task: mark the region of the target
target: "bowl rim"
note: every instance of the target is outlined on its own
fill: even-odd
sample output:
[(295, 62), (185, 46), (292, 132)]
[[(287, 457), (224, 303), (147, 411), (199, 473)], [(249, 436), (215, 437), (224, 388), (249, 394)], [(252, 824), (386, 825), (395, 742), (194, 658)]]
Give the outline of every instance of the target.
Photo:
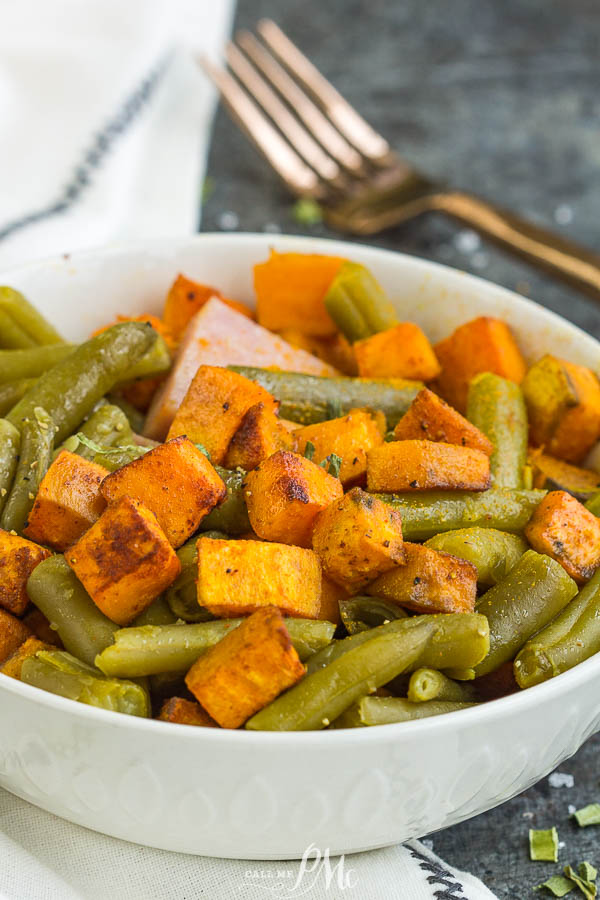
[[(568, 693), (600, 671), (600, 652), (560, 675), (517, 693), (453, 712), (451, 720), (447, 714), (411, 721), (364, 728), (332, 729), (323, 739), (323, 731), (248, 731), (244, 729), (194, 728), (185, 725), (121, 714), (77, 702), (23, 683), (0, 673), (0, 690), (99, 726), (103, 723), (148, 733), (167, 740), (170, 734), (189, 741), (243, 741), (245, 745), (251, 744), (279, 746), (299, 741), (302, 745), (335, 746), (397, 739), (404, 735), (412, 740), (422, 735), (429, 736), (462, 726), (484, 727), (491, 717), (500, 719), (523, 714), (531, 707)], [(44, 266), (70, 265), (100, 258), (138, 253), (162, 255), (182, 247), (215, 243), (270, 245), (277, 244), (312, 247), (318, 253), (320, 248), (329, 248), (337, 254), (347, 252), (348, 247), (364, 251), (374, 258), (406, 260), (424, 274), (433, 271), (439, 274), (460, 275), (489, 294), (503, 297), (515, 307), (528, 311), (541, 308), (547, 318), (583, 339), (600, 353), (600, 341), (553, 311), (500, 285), (450, 266), (402, 252), (361, 243), (313, 236), (248, 232), (227, 233), (205, 232), (173, 238), (125, 241), (20, 263), (0, 270), (0, 281)]]

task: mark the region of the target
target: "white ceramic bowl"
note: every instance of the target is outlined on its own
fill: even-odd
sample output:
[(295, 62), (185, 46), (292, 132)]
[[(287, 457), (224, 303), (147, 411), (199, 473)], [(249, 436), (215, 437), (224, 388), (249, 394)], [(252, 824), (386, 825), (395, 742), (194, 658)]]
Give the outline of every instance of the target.
[[(375, 848), (426, 834), (487, 810), (530, 786), (570, 755), (600, 726), (600, 655), (552, 681), (498, 701), (437, 718), (375, 728), (301, 733), (262, 733), (195, 728), (133, 718), (81, 705), (0, 676), (0, 785), (19, 796), (66, 819), (119, 838), (169, 850), (225, 857), (258, 859), (299, 858), (311, 843), (333, 854)], [(455, 326), (479, 314), (491, 314), (509, 321), (529, 359), (551, 350), (575, 362), (600, 369), (600, 345), (588, 335), (535, 304), (487, 282), (423, 260), (358, 245), (292, 237), (220, 234), (95, 251), (29, 265), (0, 274), (0, 281), (21, 289), (70, 338), (81, 339), (119, 313), (159, 312), (169, 284), (179, 271), (220, 287), (228, 295), (252, 302), (252, 264), (267, 257), (268, 248), (341, 254), (369, 265), (395, 300), (402, 317), (419, 322), (434, 341), (448, 334)]]

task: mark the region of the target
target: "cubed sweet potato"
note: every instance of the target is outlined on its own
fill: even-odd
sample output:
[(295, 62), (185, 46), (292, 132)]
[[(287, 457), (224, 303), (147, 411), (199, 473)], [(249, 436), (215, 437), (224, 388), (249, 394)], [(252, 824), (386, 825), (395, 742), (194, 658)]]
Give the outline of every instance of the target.
[(131, 462), (107, 476), (102, 483), (102, 492), (107, 501), (111, 502), (125, 495), (140, 501), (155, 515), (162, 529), (173, 546), (178, 548), (197, 530), (201, 521), (226, 495), (225, 484), (204, 454), (186, 437), (178, 437), (156, 447), (138, 459)]
[(261, 462), (279, 450), (292, 448), (293, 440), (289, 431), (281, 422), (276, 414), (278, 404), (274, 405), (270, 402), (266, 404), (262, 401), (250, 407), (243, 417), (239, 426), (232, 438), (226, 453), (223, 465), (230, 470), (240, 467), (247, 471), (254, 469)]
[(218, 465), (224, 461), (231, 440), (240, 427), (247, 412), (258, 403), (274, 412), (277, 407), (275, 399), (263, 387), (239, 374), (223, 367), (200, 366), (172, 423), (168, 433), (168, 439), (185, 434), (193, 441), (204, 445), (209, 452), (213, 462)]
[(264, 606), (276, 606), (287, 615), (306, 618), (318, 618), (321, 592), (321, 567), (317, 556), (313, 551), (287, 545), (251, 540), (230, 540), (199, 538), (198, 543), (198, 603), (218, 617), (235, 617), (248, 614)]
[(0, 663), (2, 663), (16, 651), (20, 645), (26, 641), (31, 635), (29, 628), (20, 620), (3, 609), (0, 609)]
[(401, 515), (382, 501), (358, 488), (354, 488), (342, 498), (329, 505), (317, 518), (313, 534), (313, 547), (320, 558), (324, 573), (334, 581), (357, 592), (380, 574), (404, 563), (404, 557)]
[(425, 381), (430, 381), (440, 374), (441, 368), (430, 342), (420, 327), (413, 322), (403, 322), (388, 329), (356, 342), (354, 348), (359, 377), (384, 378), (397, 377)]
[(43, 613), (33, 605), (23, 618), (23, 622), (38, 639), (45, 644), (62, 649), (63, 644), (56, 630), (50, 626), (51, 624)]
[(347, 339), (340, 333), (325, 337), (318, 337), (304, 333), (295, 329), (283, 329), (278, 334), (291, 345), (300, 348), (324, 361), (345, 375), (354, 376), (358, 375), (358, 370), (353, 347)]
[(179, 346), (173, 366), (165, 382), (157, 392), (149, 409), (145, 427), (146, 436), (159, 440), (163, 440), (183, 400), (198, 369), (202, 365), (224, 367), (231, 365), (270, 367), (316, 375), (335, 375), (337, 370), (303, 350), (294, 348), (282, 339), (226, 305), (213, 296), (190, 321)]
[(348, 590), (327, 577), (323, 574), (322, 579), (320, 603), (319, 610), (317, 616), (318, 620), (324, 620), (329, 621), (337, 625), (341, 624), (341, 619), (339, 602), (349, 596)]
[(293, 646), (280, 611), (272, 606), (257, 611), (199, 658), (186, 675), (186, 685), (210, 716), (223, 728), (238, 728), (252, 715), (272, 701), (284, 690), (290, 687), (302, 678), (306, 670)]
[(216, 297), (232, 309), (252, 319), (254, 315), (247, 305), (227, 298), (217, 289), (194, 281), (179, 273), (170, 288), (166, 300), (163, 315), (165, 325), (176, 342), (180, 340), (190, 320), (212, 297)]
[(345, 260), (341, 258), (313, 254), (281, 253), (272, 250), (268, 260), (254, 266), (254, 285), (257, 301), (257, 316), (260, 324), (273, 331), (281, 331), (285, 329), (295, 329), (306, 334), (323, 337), (336, 334), (337, 328), (326, 309), (323, 301), (329, 287)]
[(143, 612), (157, 596), (174, 581), (181, 569), (179, 560), (153, 513), (138, 501), (128, 496), (122, 496), (107, 508), (100, 518), (65, 555), (66, 560), (101, 611), (116, 624), (126, 625)]
[(49, 546), (58, 551), (63, 551), (73, 544), (101, 515), (106, 505), (101, 489), (102, 480), (110, 473), (107, 469), (67, 450), (62, 450), (51, 465), (41, 483), (23, 533), (32, 540)]
[(397, 423), (394, 433), (396, 440), (426, 440), (454, 444), (479, 450), (490, 457), (493, 451), (493, 444), (482, 432), (431, 390), (425, 388), (417, 394), (406, 414)]
[(402, 440), (385, 443), (369, 452), (367, 456), (367, 485), (369, 491), (382, 492), (437, 490), (459, 490), (486, 491), (491, 485), (489, 457), (482, 451), (453, 444), (423, 440)]
[(219, 727), (215, 721), (208, 714), (198, 703), (183, 698), (173, 697), (164, 701), (160, 710), (158, 717), (159, 720), (180, 724), (196, 726), (211, 727)]
[(600, 565), (600, 520), (572, 496), (564, 491), (552, 491), (546, 495), (535, 510), (525, 529), (525, 536), (534, 550), (546, 554), (559, 562), (570, 576), (580, 584), (588, 580)]
[(438, 381), (440, 392), (451, 405), (461, 413), (466, 411), (469, 382), (477, 374), (484, 372), (491, 372), (520, 384), (526, 373), (526, 364), (509, 327), (504, 321), (491, 317), (483, 316), (474, 319), (457, 328), (452, 335), (435, 345), (433, 349), (442, 368)]
[(381, 597), (397, 603), (402, 606), (420, 613), (462, 613), (474, 611), (477, 592), (477, 568), (467, 561), (422, 545), (405, 542), (405, 563), (381, 575), (367, 587), (366, 592), (372, 596)]
[(338, 478), (344, 485), (365, 481), (367, 464), (367, 452), (373, 448), (382, 444), (385, 431), (385, 423), (382, 429), (376, 416), (365, 410), (355, 409), (345, 416), (302, 427), (294, 433), (295, 445), (298, 453), (304, 454), (308, 443), (313, 444), (315, 454), (312, 458), (315, 463), (320, 463), (333, 453), (339, 456), (342, 461)]
[(581, 462), (600, 436), (600, 383), (595, 373), (588, 368), (574, 364), (547, 354), (530, 368), (523, 382), (523, 392), (528, 411), (531, 443), (544, 447), (549, 454), (572, 463)]
[(342, 483), (315, 463), (298, 454), (287, 451), (278, 451), (245, 476), (244, 491), (250, 522), (257, 535), (265, 540), (307, 547), (311, 546), (313, 528), (317, 514), (332, 502), (343, 495)]
[(30, 636), (14, 650), (12, 654), (4, 661), (0, 667), (0, 673), (18, 680), (20, 678), (21, 670), (24, 660), (34, 655), (41, 650), (51, 650), (55, 649), (53, 646), (45, 643), (34, 636)]
[(533, 487), (542, 489), (555, 490), (564, 490), (584, 502), (600, 489), (600, 473), (590, 469), (581, 468), (546, 454), (536, 449), (532, 449), (529, 453), (528, 461), (533, 473)]
[(0, 607), (18, 616), (23, 614), (29, 602), (26, 587), (28, 578), (37, 565), (52, 554), (47, 549), (37, 544), (4, 530), (0, 529)]

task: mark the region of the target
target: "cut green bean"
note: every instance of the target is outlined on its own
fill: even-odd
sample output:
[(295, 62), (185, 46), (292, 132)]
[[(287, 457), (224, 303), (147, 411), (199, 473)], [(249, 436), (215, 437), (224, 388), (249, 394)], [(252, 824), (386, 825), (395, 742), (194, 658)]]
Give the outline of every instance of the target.
[(577, 586), (559, 563), (545, 555), (528, 549), (504, 580), (491, 588), (482, 596), (477, 604), (477, 612), (487, 616), (490, 630), (490, 651), (486, 658), (475, 667), (476, 677), (495, 671), (502, 664), (514, 658), (531, 636), (546, 626), (577, 594)]
[(31, 600), (46, 617), (57, 632), (66, 650), (92, 666), (96, 656), (113, 641), (113, 637), (119, 626), (112, 622), (98, 609), (66, 562), (62, 555), (56, 555), (45, 560), (35, 568), (27, 583), (27, 591)]
[[(133, 434), (126, 416), (120, 408), (113, 404), (103, 403), (89, 417), (80, 427), (76, 435), (72, 435), (55, 449), (54, 458), (63, 449), (69, 450), (92, 462), (97, 453), (95, 446), (100, 447), (104, 450), (109, 449), (115, 445), (131, 444), (133, 440)], [(77, 435), (82, 435), (81, 440)]]
[(48, 345), (64, 343), (63, 339), (54, 327), (20, 292), (5, 286), (0, 288), (0, 311), (7, 316), (37, 345)]
[(368, 639), (331, 662), (324, 668), (308, 674), (299, 682), (249, 719), (245, 727), (251, 730), (283, 731), (316, 730), (326, 727), (362, 696), (374, 691), (410, 668), (420, 656), (431, 638), (435, 628), (431, 621), (423, 621), (424, 617), (417, 617), (422, 620), (409, 630), (399, 631), (382, 631), (386, 626), (366, 632)]
[(325, 295), (324, 303), (327, 310), (339, 329), (350, 342), (354, 342), (390, 328), (398, 323), (398, 318), (393, 305), (380, 285), (369, 270), (361, 264), (348, 261), (343, 263)]
[(503, 579), (526, 551), (528, 547), (526, 542), (521, 536), (490, 528), (475, 527), (455, 530), (439, 534), (425, 542), (425, 546), (466, 560), (475, 565), (478, 571), (478, 584), (490, 587)]
[[(37, 342), (32, 339), (12, 318), (11, 316), (0, 307), (0, 347), (3, 349), (23, 349), (38, 346)], [(0, 298), (3, 289), (0, 287)]]
[(37, 379), (30, 379), (26, 378), (0, 384), (0, 416), (3, 416), (11, 410), (35, 383)]
[(9, 422), (5, 419), (0, 419), (0, 515), (4, 509), (8, 496), (13, 484), (18, 463), (21, 439), (20, 432)]
[(226, 499), (218, 506), (213, 509), (202, 521), (200, 525), (201, 531), (217, 531), (234, 536), (252, 531), (250, 524), (242, 485), (246, 472), (242, 469), (228, 470), (219, 466), (215, 466), (218, 473), (226, 485), (227, 491)]
[(595, 516), (600, 517), (600, 491), (591, 497), (585, 504), (586, 508), (592, 512)]
[(469, 387), (467, 410), (467, 418), (488, 437), (495, 448), (489, 461), (493, 487), (524, 489), (524, 471), (527, 460), (528, 428), (527, 412), (521, 388), (513, 382), (490, 372), (477, 374), (471, 381)]
[[(197, 544), (198, 536), (194, 536), (176, 551), (181, 565), (181, 571), (177, 578), (167, 590), (165, 594), (166, 601), (174, 615), (179, 618), (191, 623), (204, 622), (214, 620), (214, 615), (198, 604), (198, 595), (196, 583), (198, 574), (197, 567)], [(228, 536), (218, 531), (205, 532), (202, 536), (218, 539), (224, 538)]]
[[(141, 357), (134, 361), (119, 380), (120, 383), (127, 383), (141, 379), (162, 375), (170, 369), (172, 362), (170, 352), (163, 337), (153, 329), (154, 339), (148, 350)], [(151, 328), (150, 323), (138, 323)]]
[[(36, 405), (44, 407), (52, 417), (57, 428), (56, 442), (60, 442), (73, 433), (99, 400), (118, 382), (136, 360), (145, 353), (155, 340), (156, 332), (146, 323), (128, 322), (113, 326), (75, 349), (69, 356), (49, 369), (24, 396), (7, 416), (11, 423), (20, 428), (23, 420), (31, 416)], [(61, 345), (37, 350), (55, 349)], [(24, 353), (34, 351), (11, 351)]]
[[(0, 350), (0, 383), (12, 382), (18, 380), (36, 378), (74, 354), (75, 346), (68, 344), (54, 344), (52, 345), (38, 346), (22, 349), (6, 349)], [(37, 401), (35, 405), (43, 405)]]
[(483, 492), (428, 491), (421, 493), (381, 494), (375, 495), (401, 512), (403, 536), (407, 541), (423, 541), (443, 532), (472, 527), (492, 528), (513, 533), (522, 532), (535, 509), (547, 492), (539, 490), (523, 491), (496, 489)]
[(474, 680), (476, 676), (474, 668), (470, 667), (449, 667), (444, 669), (444, 674), (453, 680), (457, 681), (466, 682)]
[(132, 627), (142, 627), (147, 625), (156, 626), (172, 624), (176, 623), (176, 618), (165, 598), (161, 595), (154, 600), (132, 623)]
[(571, 668), (600, 651), (600, 568), (573, 599), (550, 623), (531, 638), (520, 651), (515, 660), (514, 667), (515, 679), (521, 688), (526, 688), (551, 678)]
[(392, 620), (407, 617), (407, 612), (397, 604), (378, 597), (356, 596), (339, 602), (340, 613), (343, 624), (350, 635), (376, 627)]
[[(114, 636), (114, 643), (104, 649), (95, 659), (96, 666), (107, 675), (121, 677), (137, 677), (168, 672), (186, 672), (201, 654), (217, 643), (245, 620), (237, 618), (217, 620), (195, 624), (180, 624), (119, 629)], [(287, 618), (286, 625), (291, 639), (301, 659), (305, 659), (317, 650), (331, 641), (336, 627), (330, 622), (295, 618)]]
[(258, 383), (271, 393), (281, 403), (279, 413), (283, 418), (305, 425), (321, 422), (347, 414), (351, 409), (364, 407), (383, 412), (386, 416), (388, 428), (393, 428), (408, 409), (418, 393), (423, 387), (423, 383), (396, 378), (386, 379), (376, 379), (345, 377), (334, 378), (250, 367), (230, 366), (229, 368)]
[(452, 680), (440, 671), (422, 666), (411, 675), (407, 692), (407, 699), (412, 702), (419, 703), (433, 700), (459, 702), (472, 702), (477, 700), (476, 690), (472, 684)]
[(140, 685), (132, 682), (103, 677), (96, 669), (82, 663), (70, 654), (59, 650), (48, 651), (40, 650), (35, 655), (24, 660), (21, 671), (21, 681), (41, 689), (89, 705), (121, 713), (143, 717), (150, 716), (150, 706), (148, 692)]
[(46, 410), (40, 407), (34, 407), (32, 418), (22, 422), (21, 435), (20, 454), (12, 486), (7, 497), (0, 521), (3, 528), (8, 531), (14, 530), (20, 534), (25, 526), (40, 484), (50, 464), (55, 430), (54, 424)]
[(131, 431), (140, 434), (144, 431), (145, 415), (132, 404), (123, 397), (117, 394), (110, 394), (108, 399), (112, 405), (119, 407), (128, 420)]
[(459, 702), (432, 700), (426, 702), (416, 703), (400, 698), (376, 697), (363, 697), (334, 722), (334, 728), (348, 728), (400, 723), (439, 715), (473, 707), (478, 704), (472, 702)]

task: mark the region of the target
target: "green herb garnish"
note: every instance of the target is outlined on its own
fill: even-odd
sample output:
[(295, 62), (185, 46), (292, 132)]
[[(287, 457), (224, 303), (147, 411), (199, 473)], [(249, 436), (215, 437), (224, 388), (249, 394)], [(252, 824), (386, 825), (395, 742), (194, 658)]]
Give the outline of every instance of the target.
[(574, 885), (572, 881), (560, 875), (556, 876), (553, 876), (543, 883), (536, 886), (533, 890), (541, 890), (545, 888), (552, 893), (554, 897), (561, 898), (565, 896), (574, 889)]
[(342, 463), (342, 458), (333, 452), (328, 458), (329, 460), (328, 473), (338, 479), (339, 475)]
[(580, 827), (587, 827), (585, 826), (600, 824), (600, 804), (596, 803), (592, 803), (576, 811), (573, 815)]
[[(109, 455), (116, 452), (130, 451), (132, 450), (146, 452), (153, 448), (132, 444), (107, 447), (103, 447), (87, 437), (86, 435), (79, 431), (74, 437), (82, 444), (99, 455)], [(74, 448), (75, 450), (77, 445), (76, 444)]]
[(304, 457), (309, 460), (313, 460), (315, 452), (315, 447), (313, 443), (309, 441), (307, 441), (304, 451)]
[(327, 407), (327, 411), (328, 419), (333, 419), (338, 418), (342, 416), (342, 411), (341, 402), (337, 399), (333, 399), (328, 402)]
[[(597, 873), (596, 869), (588, 862), (583, 862), (578, 866), (578, 875), (571, 866), (566, 866), (564, 870), (564, 875), (576, 885), (587, 900), (595, 900), (597, 892), (595, 881)], [(586, 877), (591, 874), (592, 878)]]
[(211, 461), (211, 457), (210, 453), (207, 449), (202, 443), (196, 442), (195, 445), (198, 450), (206, 456), (209, 461)]
[(556, 827), (545, 830), (539, 830), (529, 829), (530, 859), (536, 861), (547, 861), (558, 862), (558, 835)]
[(295, 222), (301, 225), (309, 226), (318, 224), (323, 221), (323, 212), (321, 207), (313, 198), (301, 198), (292, 206), (292, 216)]

